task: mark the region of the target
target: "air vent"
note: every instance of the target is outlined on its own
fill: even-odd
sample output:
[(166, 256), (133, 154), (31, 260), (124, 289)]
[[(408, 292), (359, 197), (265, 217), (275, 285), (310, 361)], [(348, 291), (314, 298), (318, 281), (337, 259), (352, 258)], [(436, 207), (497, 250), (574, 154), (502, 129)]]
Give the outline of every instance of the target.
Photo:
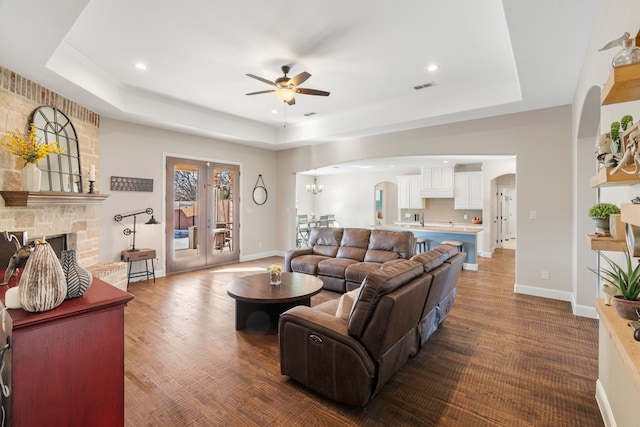
[(436, 85), (435, 82), (430, 82), (421, 85), (415, 86), (414, 87), (415, 90), (420, 90), (426, 88), (432, 87)]
[(318, 114), (314, 112), (309, 112), (311, 113), (305, 113), (304, 115), (305, 117), (309, 117)]

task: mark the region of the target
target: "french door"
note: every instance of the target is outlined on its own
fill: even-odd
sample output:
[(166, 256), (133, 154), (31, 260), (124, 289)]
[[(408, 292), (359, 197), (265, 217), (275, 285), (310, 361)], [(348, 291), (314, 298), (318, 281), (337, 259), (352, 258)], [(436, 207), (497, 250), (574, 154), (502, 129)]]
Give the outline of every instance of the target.
[(166, 157), (166, 219), (167, 274), (239, 261), (239, 166), (192, 159)]

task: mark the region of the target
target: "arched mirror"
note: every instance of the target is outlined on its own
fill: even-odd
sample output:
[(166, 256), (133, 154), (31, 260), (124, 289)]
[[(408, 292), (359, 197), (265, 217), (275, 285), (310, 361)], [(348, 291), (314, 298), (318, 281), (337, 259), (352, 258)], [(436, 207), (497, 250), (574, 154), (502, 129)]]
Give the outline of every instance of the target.
[(254, 202), (258, 205), (263, 205), (267, 200), (268, 195), (261, 173), (257, 180), (253, 190), (253, 198)]
[(81, 176), (79, 143), (75, 129), (70, 120), (62, 111), (50, 106), (43, 106), (34, 110), (29, 118), (29, 122), (34, 124), (39, 140), (46, 143), (57, 142), (63, 153), (50, 155), (38, 163), (38, 167), (43, 171), (41, 182), (41, 190), (63, 192), (82, 193), (83, 189)]

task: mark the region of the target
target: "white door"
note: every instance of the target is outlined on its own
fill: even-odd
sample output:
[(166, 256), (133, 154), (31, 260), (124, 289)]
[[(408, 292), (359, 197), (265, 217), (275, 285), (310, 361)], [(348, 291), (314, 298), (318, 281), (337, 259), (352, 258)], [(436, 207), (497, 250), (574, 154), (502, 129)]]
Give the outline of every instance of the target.
[(512, 187), (504, 187), (500, 189), (501, 201), (501, 214), (500, 216), (502, 233), (502, 239), (507, 240), (516, 238), (516, 189)]

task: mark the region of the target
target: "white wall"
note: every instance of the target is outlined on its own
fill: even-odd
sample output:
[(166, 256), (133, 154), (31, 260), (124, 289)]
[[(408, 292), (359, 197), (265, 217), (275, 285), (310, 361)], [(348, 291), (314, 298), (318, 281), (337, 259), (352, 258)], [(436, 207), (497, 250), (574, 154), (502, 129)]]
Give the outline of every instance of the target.
[[(571, 212), (571, 131), (571, 108), (564, 106), (503, 116), (349, 140), (281, 151), (277, 153), (279, 167), (277, 183), (281, 197), (279, 208), (284, 209), (278, 223), (278, 249), (283, 250), (293, 247), (295, 240), (295, 219), (287, 213), (295, 206), (295, 181), (290, 178), (297, 171), (360, 159), (414, 155), (449, 155), (460, 154), (517, 155), (518, 225), (518, 247), (516, 265), (517, 291), (571, 301), (571, 265), (572, 243), (570, 231), (573, 223)], [(541, 280), (541, 270), (549, 271), (549, 280)], [(323, 197), (328, 199), (332, 190), (327, 183)], [(360, 199), (361, 195), (349, 192), (345, 198)], [(529, 211), (537, 211), (536, 220), (529, 219)], [(360, 203), (369, 203), (367, 198)]]
[[(121, 251), (130, 245), (129, 239), (122, 234), (123, 227), (112, 219), (114, 215), (144, 209), (151, 207), (162, 225), (152, 226), (138, 225), (137, 230), (136, 247), (155, 247), (159, 258), (159, 276), (163, 274), (165, 256), (165, 213), (164, 196), (165, 168), (163, 155), (167, 154), (236, 164), (240, 164), (240, 251), (241, 259), (253, 259), (275, 254), (276, 234), (276, 208), (278, 196), (276, 181), (276, 156), (274, 152), (226, 142), (113, 120), (103, 119), (100, 128), (100, 173), (98, 187), (101, 193), (111, 194), (100, 208), (100, 262), (119, 261)], [(153, 192), (131, 192), (111, 191), (108, 186), (111, 175), (154, 179)], [(268, 193), (268, 201), (263, 205), (255, 205), (251, 194), (259, 174), (262, 174)]]
[[(318, 177), (318, 183), (324, 186), (323, 192), (315, 195), (306, 192), (306, 186), (298, 184), (297, 197), (300, 206), (312, 206), (309, 211), (299, 210), (301, 214), (313, 212), (317, 215), (328, 214), (335, 214), (337, 222), (343, 227), (369, 227), (374, 224), (375, 200), (374, 188), (376, 184), (384, 181), (397, 182), (396, 175), (392, 173), (352, 173), (354, 174), (323, 175)], [(304, 175), (297, 175), (303, 184), (308, 177)], [(389, 219), (393, 222), (396, 215), (395, 211)], [(307, 202), (310, 198), (313, 202)], [(302, 201), (306, 201), (303, 205)]]

